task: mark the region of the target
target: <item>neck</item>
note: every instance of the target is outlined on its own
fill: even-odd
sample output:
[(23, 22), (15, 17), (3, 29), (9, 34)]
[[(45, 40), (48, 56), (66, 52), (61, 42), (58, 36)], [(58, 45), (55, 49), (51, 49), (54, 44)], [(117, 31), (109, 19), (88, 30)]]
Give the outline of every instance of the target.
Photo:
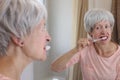
[(94, 45), (97, 53), (98, 53), (98, 55), (105, 57), (109, 57), (113, 55), (117, 49), (118, 47), (116, 43), (110, 42), (107, 44), (105, 44), (103, 45), (95, 43)]
[(18, 47), (17, 49), (13, 49), (12, 51), (12, 49), (8, 50), (8, 55), (6, 56), (0, 56), (0, 65), (1, 63), (0, 68), (0, 74), (2, 74), (8, 77), (9, 77), (14, 80), (20, 80), (20, 78), (21, 74), (26, 66), (30, 63), (31, 63), (31, 60), (24, 55)]

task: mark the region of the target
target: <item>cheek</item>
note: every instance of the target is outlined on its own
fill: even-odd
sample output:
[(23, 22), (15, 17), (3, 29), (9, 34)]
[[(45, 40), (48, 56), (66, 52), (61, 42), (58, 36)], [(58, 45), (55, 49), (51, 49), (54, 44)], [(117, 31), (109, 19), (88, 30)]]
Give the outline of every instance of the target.
[(107, 32), (110, 34), (112, 34), (112, 30), (111, 29)]
[(107, 32), (108, 36), (111, 37), (112, 35), (112, 29), (108, 29)]
[(92, 38), (96, 38), (101, 34), (98, 32), (94, 32), (91, 34)]

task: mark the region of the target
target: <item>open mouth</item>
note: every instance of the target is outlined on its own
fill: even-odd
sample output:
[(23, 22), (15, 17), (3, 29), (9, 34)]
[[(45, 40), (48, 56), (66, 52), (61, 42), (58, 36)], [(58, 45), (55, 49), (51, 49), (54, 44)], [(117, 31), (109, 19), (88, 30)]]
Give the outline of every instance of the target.
[(102, 41), (104, 41), (108, 39), (108, 37), (106, 36), (102, 36), (97, 39), (93, 39), (93, 42)]
[(99, 38), (103, 41), (108, 39), (108, 37), (106, 36), (102, 36)]
[(51, 47), (47, 45), (47, 47), (46, 45), (44, 49), (47, 51), (50, 50)]

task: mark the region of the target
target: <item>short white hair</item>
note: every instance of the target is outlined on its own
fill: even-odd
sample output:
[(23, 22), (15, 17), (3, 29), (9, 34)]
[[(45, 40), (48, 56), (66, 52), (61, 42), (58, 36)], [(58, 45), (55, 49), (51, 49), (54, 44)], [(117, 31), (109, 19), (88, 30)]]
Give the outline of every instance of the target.
[(108, 11), (103, 9), (91, 9), (87, 11), (84, 17), (84, 27), (86, 31), (87, 32), (91, 32), (95, 25), (97, 23), (103, 20), (109, 21), (110, 22), (110, 26), (111, 26), (113, 30), (114, 22), (114, 18), (111, 12)]
[(43, 18), (47, 19), (47, 12), (45, 6), (39, 1), (41, 0), (1, 0), (0, 3), (0, 54), (2, 55), (6, 55), (6, 53), (8, 46), (11, 41), (11, 35), (13, 35), (17, 37), (22, 39), (23, 38), (27, 35), (31, 33), (31, 31), (36, 25), (40, 23), (40, 22)]

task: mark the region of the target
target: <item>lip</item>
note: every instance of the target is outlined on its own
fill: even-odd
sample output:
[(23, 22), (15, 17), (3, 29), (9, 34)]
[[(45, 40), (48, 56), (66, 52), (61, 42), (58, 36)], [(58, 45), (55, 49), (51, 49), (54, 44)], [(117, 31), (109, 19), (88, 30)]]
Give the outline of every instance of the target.
[(101, 41), (106, 41), (108, 38), (108, 36), (102, 36), (98, 38), (102, 38)]
[(50, 50), (51, 46), (47, 45), (43, 48), (45, 51), (46, 51)]
[(46, 50), (45, 47), (42, 49)]
[(43, 51), (43, 55), (46, 55), (46, 51), (44, 47)]
[(46, 49), (44, 45), (43, 51), (44, 49), (44, 53), (46, 53)]

